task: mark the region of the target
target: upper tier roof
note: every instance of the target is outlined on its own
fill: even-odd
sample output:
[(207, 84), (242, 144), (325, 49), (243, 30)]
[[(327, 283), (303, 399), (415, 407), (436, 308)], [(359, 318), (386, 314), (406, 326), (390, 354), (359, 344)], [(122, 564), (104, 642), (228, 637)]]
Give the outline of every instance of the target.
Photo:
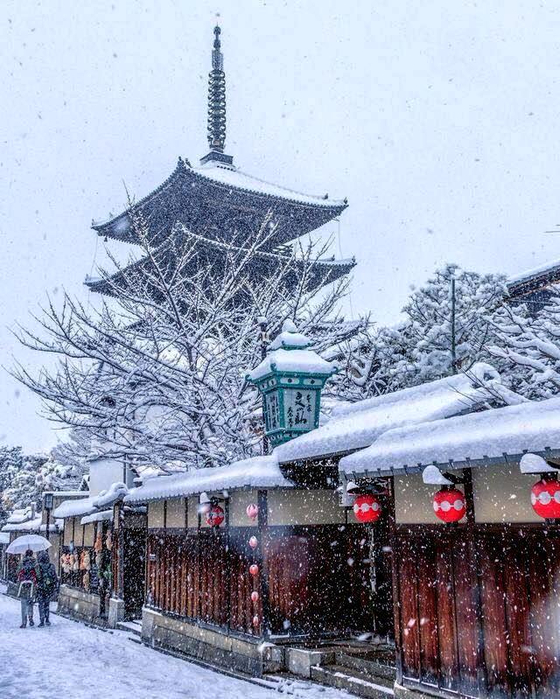
[[(250, 234), (258, 231), (267, 212), (272, 209), (278, 228), (270, 247), (287, 242), (318, 228), (339, 215), (347, 206), (346, 200), (337, 201), (322, 197), (307, 195), (269, 183), (244, 173), (232, 165), (210, 162), (199, 168), (194, 168), (180, 157), (177, 166), (169, 178), (155, 190), (133, 206), (145, 217), (152, 241), (156, 235), (164, 239), (178, 220), (194, 231), (213, 238), (213, 231), (220, 231), (222, 238), (229, 230)], [(101, 235), (132, 243), (137, 242), (128, 209), (105, 223), (94, 223), (92, 227)]]

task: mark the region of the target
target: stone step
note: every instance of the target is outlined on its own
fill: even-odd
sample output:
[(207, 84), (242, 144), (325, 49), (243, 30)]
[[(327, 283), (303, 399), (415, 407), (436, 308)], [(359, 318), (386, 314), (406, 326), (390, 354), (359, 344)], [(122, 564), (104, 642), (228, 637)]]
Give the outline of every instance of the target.
[(390, 699), (395, 696), (392, 686), (387, 686), (387, 681), (382, 678), (377, 681), (354, 669), (338, 665), (329, 665), (327, 666), (316, 666), (311, 668), (311, 679), (322, 684), (345, 690), (351, 694), (368, 699)]
[(141, 633), (142, 627), (140, 622), (136, 621), (122, 621), (117, 623), (117, 629), (131, 633), (138, 637), (141, 637)]
[(385, 662), (376, 656), (374, 651), (367, 654), (357, 655), (342, 651), (336, 653), (336, 665), (354, 669), (367, 676), (371, 677), (375, 681), (380, 681), (387, 680), (391, 685), (394, 683), (396, 674), (395, 667)]

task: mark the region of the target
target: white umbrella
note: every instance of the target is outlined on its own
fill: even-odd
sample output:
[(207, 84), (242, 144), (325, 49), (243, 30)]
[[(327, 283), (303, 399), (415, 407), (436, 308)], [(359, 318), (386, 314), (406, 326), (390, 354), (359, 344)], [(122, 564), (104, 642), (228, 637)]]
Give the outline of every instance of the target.
[(6, 550), (7, 554), (21, 554), (29, 550), (36, 552), (45, 550), (51, 547), (51, 543), (43, 536), (31, 534), (32, 535), (24, 535), (19, 537), (12, 541)]

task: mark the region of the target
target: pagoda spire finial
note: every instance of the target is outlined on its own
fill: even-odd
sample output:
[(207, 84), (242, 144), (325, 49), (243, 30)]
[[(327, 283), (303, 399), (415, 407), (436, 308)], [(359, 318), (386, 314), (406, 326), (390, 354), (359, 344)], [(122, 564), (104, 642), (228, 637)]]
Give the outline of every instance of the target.
[(211, 151), (224, 152), (226, 133), (226, 93), (225, 74), (223, 68), (223, 55), (221, 51), (221, 43), (220, 39), (221, 29), (217, 23), (214, 29), (214, 38), (212, 56), (212, 69), (209, 74), (208, 105), (208, 141)]

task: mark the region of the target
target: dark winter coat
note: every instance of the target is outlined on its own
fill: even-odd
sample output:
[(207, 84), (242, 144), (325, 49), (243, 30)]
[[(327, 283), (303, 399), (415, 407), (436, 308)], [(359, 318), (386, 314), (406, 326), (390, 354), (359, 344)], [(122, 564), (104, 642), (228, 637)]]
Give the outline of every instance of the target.
[(36, 568), (37, 580), (37, 594), (42, 597), (46, 597), (50, 598), (56, 590), (58, 582), (55, 566), (50, 562), (48, 554), (45, 552), (40, 552), (38, 556), (38, 563)]
[(18, 597), (26, 599), (33, 599), (35, 593), (37, 581), (36, 561), (34, 557), (30, 556), (25, 556), (18, 570), (18, 582), (20, 583), (18, 591)]

